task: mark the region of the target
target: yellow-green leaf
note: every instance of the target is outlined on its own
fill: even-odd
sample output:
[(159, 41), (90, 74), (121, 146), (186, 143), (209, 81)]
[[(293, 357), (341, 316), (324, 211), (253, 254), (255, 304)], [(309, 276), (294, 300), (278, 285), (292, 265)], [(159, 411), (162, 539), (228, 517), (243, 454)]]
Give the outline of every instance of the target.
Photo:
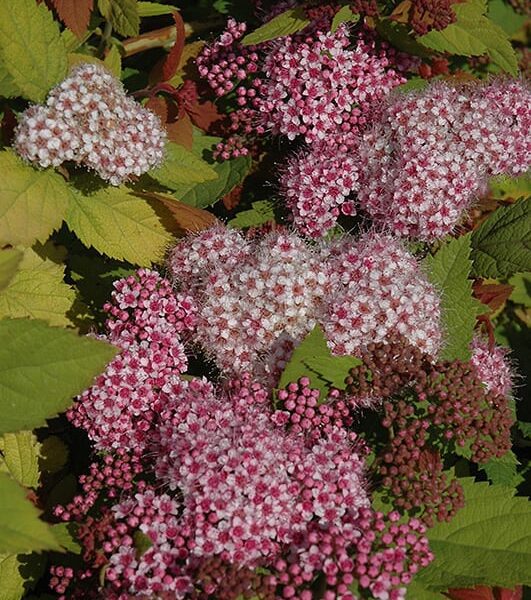
[(22, 485), (26, 487), (38, 488), (40, 476), (39, 469), (39, 462), (40, 444), (32, 431), (20, 431), (15, 433), (6, 433), (0, 439), (0, 450), (3, 456), (2, 462), (0, 462), (0, 470), (8, 473)]
[(0, 318), (7, 317), (17, 318), (26, 317), (41, 319), (48, 321), (51, 325), (67, 325), (71, 324), (66, 314), (71, 308), (75, 300), (75, 290), (64, 282), (64, 266), (57, 264), (51, 260), (41, 258), (38, 254), (31, 249), (26, 249), (17, 272), (7, 287), (0, 292)]
[(9, 248), (0, 251), (0, 291), (4, 289), (9, 284), (16, 272), (22, 258), (22, 253), (19, 249)]
[(16, 85), (12, 77), (3, 63), (0, 55), (0, 97), (9, 98), (15, 97), (21, 95), (21, 91)]
[(268, 41), (296, 33), (309, 25), (310, 21), (306, 16), (302, 7), (290, 9), (278, 15), (251, 33), (247, 34), (242, 41), (242, 45), (253, 45)]
[(71, 193), (66, 183), (62, 177), (50, 169), (40, 171), (23, 163), (12, 151), (1, 151), (0, 156), (0, 171), (3, 175), (0, 182), (0, 246), (21, 244), (27, 246), (32, 245), (36, 240), (45, 241), (53, 231), (60, 226), (67, 208)]
[(67, 225), (87, 247), (93, 247), (102, 254), (142, 266), (148, 266), (161, 260), (172, 238), (171, 234), (165, 229), (160, 218), (155, 209), (148, 201), (133, 195), (126, 186), (102, 188), (91, 194), (76, 193), (70, 205), (66, 218)]
[(0, 505), (2, 509), (0, 513), (0, 553), (17, 553), (47, 550), (61, 550), (60, 546), (56, 540), (49, 525), (39, 519), (39, 511), (26, 497), (26, 491), (13, 479), (5, 473), (0, 473)]
[(332, 21), (331, 27), (331, 31), (334, 32), (344, 23), (351, 23), (355, 24), (359, 21), (360, 17), (359, 13), (354, 13), (349, 5), (343, 5), (339, 10), (334, 17)]
[(121, 56), (117, 46), (112, 46), (108, 53), (103, 62), (106, 68), (119, 80), (121, 76)]
[(98, 0), (98, 6), (101, 13), (106, 20), (110, 22), (114, 30), (124, 36), (133, 36), (138, 35), (139, 31), (140, 18), (138, 11), (137, 0)]
[(178, 9), (175, 7), (155, 2), (147, 1), (139, 1), (137, 5), (138, 7), (138, 13), (140, 17), (148, 17), (165, 15), (170, 14), (177, 12)]
[(18, 567), (22, 565), (15, 554), (0, 554), (0, 580), (1, 584), (0, 589), (0, 600), (20, 600), (24, 594), (24, 586), (25, 580), (22, 576)]
[(423, 45), (434, 50), (465, 56), (476, 56), (488, 54), (492, 61), (503, 70), (516, 76), (518, 72), (518, 61), (514, 50), (503, 29), (484, 16), (485, 5), (474, 0), (461, 4), (457, 3), (452, 6), (457, 18), (456, 22), (449, 25), (441, 31), (433, 30), (417, 39)]
[(50, 88), (65, 78), (67, 71), (66, 47), (58, 25), (44, 3), (38, 4), (33, 0), (11, 0), (7, 2), (0, 2), (0, 54), (3, 59), (5, 67), (24, 97), (39, 102), (44, 99)]
[(0, 434), (32, 429), (44, 425), (47, 419), (65, 410), (72, 403), (72, 398), (91, 385), (94, 377), (103, 371), (106, 365), (118, 353), (116, 348), (101, 341), (79, 336), (72, 331), (62, 328), (51, 327), (42, 321), (25, 319), (0, 319), (0, 416)]
[(214, 169), (194, 153), (175, 143), (169, 142), (166, 146), (166, 156), (162, 166), (149, 172), (149, 175), (158, 181), (163, 185), (171, 189), (179, 189), (184, 184), (202, 183), (211, 180), (215, 180), (219, 177)]

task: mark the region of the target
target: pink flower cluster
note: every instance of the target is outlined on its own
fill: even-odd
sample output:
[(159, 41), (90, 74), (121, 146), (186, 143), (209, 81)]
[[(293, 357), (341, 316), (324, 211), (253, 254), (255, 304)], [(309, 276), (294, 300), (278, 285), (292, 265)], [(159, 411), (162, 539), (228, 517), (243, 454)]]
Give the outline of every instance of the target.
[(197, 331), (195, 338), (222, 369), (229, 372), (241, 373), (257, 366), (257, 362), (286, 337), (299, 342), (315, 325), (317, 311), (326, 291), (327, 275), (318, 253), (313, 251), (299, 238), (287, 232), (273, 232), (251, 244), (244, 239), (238, 231), (217, 227), (184, 239), (174, 249), (170, 258), (169, 266), (177, 284), (184, 290), (191, 291), (199, 307)]
[(351, 49), (347, 29), (341, 26), (336, 32), (317, 35), (301, 43), (288, 37), (280, 41), (265, 59), (263, 69), (265, 78), (261, 86), (261, 100), (259, 108), (265, 128), (271, 129), (274, 134), (283, 134), (291, 140), (300, 135), (309, 143), (324, 141), (337, 143), (357, 135), (370, 119), (375, 104), (405, 79), (389, 67), (389, 62), (385, 55), (377, 55), (374, 42), (359, 37), (355, 48)]
[(67, 79), (51, 90), (46, 105), (33, 105), (22, 114), (15, 134), (14, 147), (17, 153), (26, 160), (42, 167), (56, 167), (67, 161), (74, 161), (96, 171), (104, 179), (116, 186), (134, 176), (138, 176), (163, 162), (166, 134), (157, 116), (127, 97), (120, 82), (101, 66), (93, 64), (83, 64), (74, 68)]
[(450, 233), (466, 211), (486, 188), (489, 176), (505, 174), (514, 176), (526, 172), (531, 164), (531, 93), (528, 85), (520, 81), (495, 80), (486, 84), (455, 88), (439, 83), (433, 84), (423, 93), (393, 96), (386, 110), (372, 131), (368, 132), (360, 145), (360, 170), (365, 176), (358, 193), (360, 205), (373, 219), (397, 235), (432, 240)]
[(223, 559), (243, 565), (257, 565), (266, 557), (270, 560), (278, 556), (283, 545), (293, 542), (296, 533), (305, 531), (311, 521), (324, 527), (335, 525), (340, 528), (344, 515), (356, 516), (359, 508), (368, 505), (363, 472), (364, 462), (352, 446), (345, 431), (337, 428), (308, 448), (304, 437), (288, 433), (272, 424), (270, 412), (262, 406), (267, 397), (260, 389), (251, 392), (245, 384), (225, 394), (216, 394), (208, 383), (198, 380), (180, 383), (174, 389), (157, 432), (160, 446), (156, 463), (156, 477), (167, 482), (171, 490), (178, 490), (183, 500), (182, 521), (192, 528), (193, 552), (195, 556), (219, 555)]
[(330, 267), (337, 286), (328, 306), (323, 325), (333, 354), (353, 354), (368, 343), (383, 342), (390, 334), (397, 333), (405, 337), (410, 344), (436, 358), (442, 342), (440, 298), (434, 287), (422, 272), (416, 259), (394, 238), (387, 235), (370, 233), (354, 244), (348, 239), (340, 244), (330, 259)]
[(471, 362), (479, 378), (484, 384), (488, 390), (494, 394), (506, 397), (510, 395), (513, 383), (513, 373), (507, 356), (508, 349), (498, 346), (490, 347), (488, 341), (476, 335), (471, 344), (472, 355)]
[(199, 309), (197, 331), (194, 338), (223, 371), (239, 373), (246, 371), (275, 373), (276, 369), (272, 356), (284, 362), (287, 354), (318, 323), (323, 324), (330, 347), (335, 354), (352, 354), (369, 343), (381, 341), (394, 332), (398, 332), (419, 348), (435, 357), (442, 343), (440, 324), (440, 298), (420, 269), (416, 260), (392, 237), (370, 233), (355, 242), (349, 237), (338, 243), (313, 249), (296, 236), (282, 231), (275, 231), (257, 240), (245, 240), (241, 234), (229, 229), (217, 227), (184, 239), (174, 248), (168, 264), (177, 285), (192, 295)]
[(107, 334), (99, 337), (117, 346), (121, 351), (109, 364), (92, 386), (82, 394), (67, 415), (74, 425), (84, 428), (99, 449), (144, 447), (147, 442), (147, 433), (160, 407), (162, 389), (168, 378), (186, 371), (188, 362), (181, 339), (181, 334), (187, 334), (195, 325), (196, 309), (191, 298), (183, 295), (175, 296), (168, 282), (160, 277), (156, 272), (140, 269), (136, 275), (117, 281), (112, 295), (113, 301), (104, 307), (109, 316), (106, 324)]

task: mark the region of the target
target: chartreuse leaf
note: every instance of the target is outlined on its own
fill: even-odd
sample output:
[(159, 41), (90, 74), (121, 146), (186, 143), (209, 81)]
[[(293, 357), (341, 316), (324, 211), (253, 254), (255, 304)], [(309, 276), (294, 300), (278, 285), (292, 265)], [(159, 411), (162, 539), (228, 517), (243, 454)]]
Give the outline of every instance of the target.
[(107, 256), (142, 266), (147, 266), (162, 259), (172, 236), (164, 227), (158, 214), (149, 202), (132, 194), (130, 189), (124, 186), (101, 188), (92, 193), (79, 191), (75, 193), (65, 218), (67, 225), (87, 247), (93, 247), (99, 252)]
[(352, 356), (332, 356), (328, 347), (325, 335), (320, 325), (316, 325), (314, 328), (294, 350), (280, 378), (278, 387), (282, 388), (304, 376), (310, 377), (311, 386), (320, 390), (322, 399), (327, 396), (330, 387), (344, 388), (344, 380), (348, 375), (349, 370), (361, 363), (360, 359)]
[(98, 0), (98, 6), (99, 10), (103, 16), (112, 26), (118, 33), (124, 36), (136, 36), (139, 32), (140, 19), (138, 11), (137, 0)]
[(182, 146), (172, 142), (168, 142), (166, 146), (166, 157), (162, 166), (150, 171), (149, 175), (163, 185), (171, 189), (175, 189), (184, 184), (195, 184), (217, 179), (217, 175), (214, 169), (195, 154)]
[(54, 537), (50, 526), (39, 519), (39, 511), (26, 497), (26, 491), (13, 479), (8, 474), (0, 472), (0, 505), (2, 509), (0, 513), (0, 553), (17, 553), (47, 550), (61, 550), (60, 546)]
[(221, 138), (203, 135), (194, 135), (193, 144), (193, 152), (211, 166), (217, 175), (216, 179), (199, 183), (185, 183), (172, 187), (173, 195), (182, 202), (200, 208), (205, 208), (214, 204), (220, 199), (227, 194), (244, 179), (250, 169), (252, 161), (249, 156), (243, 156), (233, 159), (218, 162), (213, 159), (212, 151), (216, 144), (220, 142)]
[(311, 22), (306, 17), (303, 9), (299, 7), (288, 10), (275, 17), (254, 31), (243, 38), (242, 43), (244, 46), (257, 44), (293, 34), (298, 32), (305, 28)]
[(507, 3), (502, 0), (489, 0), (487, 17), (492, 21), (503, 29), (508, 36), (512, 36), (523, 27), (527, 19), (525, 15), (517, 13), (510, 4)]
[(121, 56), (117, 46), (112, 46), (104, 59), (103, 63), (108, 70), (119, 80), (121, 76)]
[(479, 584), (512, 587), (517, 584), (531, 584), (531, 504), (527, 498), (514, 497), (514, 491), (508, 487), (475, 482), (472, 478), (460, 479), (465, 493), (465, 505), (450, 522), (438, 523), (426, 533), (432, 550), (435, 556), (435, 561), (416, 575), (417, 581), (431, 590), (445, 590), (451, 587), (471, 587)]
[(6, 472), (22, 485), (26, 487), (38, 488), (40, 476), (39, 469), (40, 444), (32, 431), (19, 431), (15, 433), (5, 433), (0, 439), (0, 451), (2, 455), (0, 462), (0, 471)]
[(34, 0), (11, 0), (7, 2), (0, 2), (0, 57), (8, 73), (25, 98), (38, 102), (43, 101), (50, 88), (66, 77), (67, 70), (67, 61), (66, 48), (60, 33), (59, 26), (44, 3), (37, 4)]
[(21, 95), (21, 90), (17, 86), (14, 81), (14, 80), (3, 63), (2, 58), (0, 53), (0, 97), (9, 98), (15, 97)]
[(252, 203), (252, 209), (239, 212), (235, 217), (228, 222), (228, 225), (232, 227), (243, 228), (257, 226), (270, 221), (275, 220), (274, 205), (271, 201), (258, 201)]
[(81, 554), (81, 546), (76, 538), (76, 525), (73, 523), (60, 523), (52, 526), (53, 535), (59, 544), (67, 551), (77, 554)]
[(470, 255), (470, 236), (466, 235), (452, 240), (440, 248), (434, 256), (427, 256), (424, 262), (430, 280), (438, 289), (442, 296), (442, 312), (443, 326), (446, 336), (446, 344), (441, 354), (441, 358), (445, 360), (468, 360), (470, 356), (469, 345), (472, 339), (476, 316), (482, 312), (482, 306), (472, 295), (472, 284), (469, 278), (471, 266)]
[(0, 291), (7, 287), (16, 273), (23, 256), (20, 250), (12, 248), (8, 248), (0, 251)]
[(177, 11), (177, 8), (159, 3), (155, 2), (147, 1), (139, 1), (137, 4), (138, 13), (141, 18), (146, 17), (158, 16), (170, 14)]
[(520, 463), (515, 455), (512, 451), (510, 451), (500, 458), (493, 458), (481, 466), (481, 468), (486, 474), (492, 484), (498, 485), (502, 485), (514, 488), (518, 486), (522, 482), (524, 478), (517, 472), (517, 468)]
[(480, 277), (505, 278), (519, 272), (531, 271), (531, 197), (516, 202), (508, 207), (499, 208), (477, 229), (473, 232), (471, 240), (472, 245), (473, 275)]
[(0, 319), (0, 420), (0, 434), (38, 427), (44, 425), (46, 419), (63, 411), (70, 405), (73, 396), (80, 393), (90, 385), (94, 377), (100, 373), (117, 352), (116, 348), (103, 342), (86, 337), (81, 337), (67, 329), (51, 327), (42, 321), (22, 319)]
[(531, 196), (531, 176), (528, 172), (519, 176), (513, 177), (503, 175), (495, 176), (489, 180), (489, 195), (494, 198), (507, 199), (512, 198), (514, 199)]
[(25, 579), (21, 574), (19, 568), (21, 564), (16, 554), (4, 554), (3, 552), (0, 556), (0, 581), (2, 585), (0, 587), (0, 600), (18, 600), (24, 596)]
[(66, 325), (71, 324), (66, 314), (71, 308), (75, 300), (75, 290), (64, 282), (64, 266), (56, 263), (51, 260), (43, 259), (31, 249), (25, 249), (18, 270), (8, 286), (0, 292), (0, 318), (8, 316), (13, 318), (28, 317), (46, 320), (53, 325)]
[(503, 29), (484, 16), (485, 8), (483, 3), (472, 0), (466, 3), (451, 5), (457, 17), (456, 22), (449, 25), (441, 31), (433, 30), (417, 39), (423, 45), (434, 50), (464, 56), (478, 56), (484, 54), (488, 54), (492, 61), (503, 70), (516, 76), (518, 72), (518, 64), (516, 54)]
[(331, 27), (331, 31), (334, 32), (344, 23), (350, 23), (354, 24), (358, 22), (360, 18), (359, 14), (353, 12), (350, 6), (348, 4), (341, 7), (334, 17), (332, 21)]
[(21, 244), (27, 246), (32, 245), (36, 240), (45, 241), (53, 231), (60, 226), (72, 194), (63, 178), (52, 170), (38, 170), (25, 164), (11, 151), (1, 151), (0, 156), (0, 172), (6, 175), (0, 180), (0, 246)]
[(413, 600), (447, 600), (447, 597), (439, 592), (435, 592), (430, 590), (422, 585), (415, 577), (407, 587), (407, 597)]

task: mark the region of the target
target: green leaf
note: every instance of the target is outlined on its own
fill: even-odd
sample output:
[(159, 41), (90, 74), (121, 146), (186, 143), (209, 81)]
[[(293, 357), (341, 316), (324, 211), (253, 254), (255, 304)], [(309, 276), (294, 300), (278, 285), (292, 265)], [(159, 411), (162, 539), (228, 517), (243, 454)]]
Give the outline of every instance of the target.
[(38, 102), (43, 101), (50, 88), (65, 78), (67, 71), (67, 54), (65, 45), (60, 33), (59, 26), (44, 3), (38, 4), (33, 0), (12, 0), (8, 2), (0, 2), (0, 56), (8, 73), (25, 98)]
[(44, 242), (54, 230), (60, 226), (69, 201), (72, 195), (66, 183), (62, 177), (50, 169), (40, 171), (23, 163), (12, 151), (1, 151), (0, 156), (0, 172), (10, 176), (3, 176), (0, 185), (0, 246), (9, 245), (21, 245), (30, 246), (37, 240)]
[(22, 565), (15, 554), (0, 554), (0, 581), (2, 584), (0, 588), (0, 600), (20, 600), (24, 595), (24, 589), (25, 579), (21, 574), (19, 568)]
[(40, 457), (39, 464), (41, 470), (52, 474), (58, 472), (66, 463), (68, 459), (68, 448), (59, 436), (52, 435), (47, 437), (42, 441), (40, 449)]
[(258, 201), (252, 203), (252, 209), (239, 212), (235, 217), (228, 222), (228, 225), (232, 227), (243, 228), (257, 226), (267, 222), (275, 220), (274, 205), (271, 201)]
[(479, 584), (512, 587), (517, 584), (531, 584), (531, 504), (527, 498), (513, 497), (515, 491), (507, 487), (474, 482), (473, 478), (459, 479), (465, 491), (465, 505), (449, 523), (438, 523), (426, 533), (435, 556), (434, 562), (417, 574), (417, 581), (432, 590), (445, 590), (451, 587), (471, 587)]
[(508, 36), (512, 36), (523, 27), (526, 21), (526, 16), (518, 13), (507, 3), (502, 0), (490, 0), (489, 2), (487, 15), (489, 19), (502, 28)]
[(428, 85), (429, 81), (420, 77), (413, 77), (403, 84), (400, 85), (393, 89), (395, 92), (399, 92), (406, 93), (413, 91), (420, 90), (424, 90)]
[(531, 276), (526, 273), (518, 273), (509, 279), (508, 283), (514, 287), (510, 297), (510, 300), (518, 304), (522, 304), (527, 308), (531, 308)]
[(26, 491), (13, 479), (5, 473), (0, 473), (0, 505), (2, 509), (0, 513), (0, 552), (5, 553), (15, 553), (48, 550), (60, 550), (60, 546), (55, 539), (49, 526), (39, 519), (39, 511), (26, 497)]
[(518, 421), (518, 427), (522, 433), (526, 438), (531, 440), (531, 423), (522, 421)]
[(251, 168), (252, 160), (248, 155), (220, 162), (215, 161), (212, 156), (212, 150), (222, 138), (200, 135), (195, 135), (193, 151), (211, 166), (217, 175), (217, 179), (197, 184), (184, 184), (173, 187), (175, 197), (187, 204), (201, 208), (205, 208), (214, 204), (242, 182)]
[(407, 597), (413, 600), (447, 600), (447, 597), (443, 595), (439, 592), (435, 592), (430, 590), (422, 585), (415, 577), (407, 587)]
[(254, 31), (243, 38), (242, 42), (243, 46), (254, 45), (296, 33), (300, 31), (310, 24), (310, 20), (307, 19), (303, 9), (299, 8), (290, 9), (275, 17)]
[(340, 9), (335, 15), (332, 21), (331, 27), (331, 31), (334, 32), (344, 23), (352, 23), (354, 24), (358, 22), (360, 18), (359, 14), (353, 12), (349, 5), (343, 5)]
[(98, 6), (99, 10), (105, 19), (110, 22), (114, 30), (123, 36), (135, 36), (139, 34), (140, 19), (138, 11), (137, 0), (98, 0)]
[(39, 466), (40, 444), (34, 434), (30, 431), (20, 431), (15, 433), (6, 433), (0, 439), (0, 450), (3, 455), (3, 459), (0, 465), (0, 470), (8, 473), (23, 486), (28, 487), (37, 488), (40, 480)]
[(515, 455), (512, 451), (508, 451), (502, 458), (491, 458), (488, 462), (481, 466), (481, 468), (486, 474), (492, 484), (499, 485), (503, 485), (508, 487), (515, 488), (525, 479), (517, 472), (517, 468), (520, 463)]
[(82, 547), (76, 538), (76, 525), (73, 523), (60, 523), (52, 526), (52, 531), (55, 538), (62, 548), (75, 554), (81, 554)]
[(0, 292), (0, 318), (8, 316), (13, 318), (28, 317), (45, 320), (54, 325), (67, 325), (72, 324), (66, 316), (75, 301), (75, 291), (63, 281), (64, 273), (64, 266), (56, 263), (51, 260), (43, 259), (31, 249), (25, 249), (18, 271), (7, 287)]
[(488, 54), (492, 61), (503, 70), (515, 76), (518, 72), (518, 62), (515, 52), (504, 31), (489, 19), (483, 15), (484, 9), (483, 4), (472, 1), (466, 3), (451, 5), (457, 17), (456, 22), (449, 25), (441, 31), (433, 30), (417, 39), (423, 45), (434, 50), (464, 56), (476, 56)]
[(119, 50), (117, 46), (113, 45), (110, 49), (105, 58), (103, 63), (108, 70), (119, 80), (121, 76), (121, 56)]
[(520, 200), (508, 207), (499, 208), (477, 229), (473, 232), (471, 240), (472, 244), (473, 274), (478, 277), (505, 278), (517, 273), (531, 270), (531, 198)]
[(133, 536), (135, 548), (136, 550), (137, 558), (141, 557), (148, 550), (153, 546), (153, 543), (149, 536), (148, 536), (138, 529)]
[(531, 176), (528, 172), (516, 177), (512, 177), (504, 175), (495, 176), (489, 180), (489, 195), (495, 198), (504, 199), (515, 199), (523, 197), (531, 196)]
[(137, 3), (138, 14), (141, 18), (146, 17), (158, 16), (170, 14), (177, 12), (177, 8), (155, 2), (145, 1), (141, 1)]
[(327, 382), (329, 385), (338, 389), (345, 389), (345, 380), (349, 375), (349, 370), (362, 364), (361, 359), (353, 356), (345, 356), (321, 356), (311, 357), (303, 361), (306, 366), (321, 379)]
[(383, 38), (391, 43), (395, 47), (401, 51), (421, 57), (426, 58), (431, 55), (430, 51), (420, 44), (410, 35), (407, 27), (403, 24), (386, 19), (376, 22), (376, 30)]
[(440, 291), (442, 295), (442, 316), (443, 326), (446, 336), (446, 344), (440, 356), (443, 360), (468, 360), (470, 356), (469, 345), (472, 339), (476, 316), (482, 312), (482, 306), (472, 295), (472, 282), (468, 279), (471, 267), (470, 254), (470, 236), (466, 235), (446, 243), (434, 256), (427, 256), (424, 262), (430, 280)]
[(0, 320), (0, 413), (3, 417), (0, 421), (0, 433), (12, 432), (24, 429), (31, 429), (44, 425), (47, 418), (51, 417), (66, 409), (71, 403), (72, 397), (80, 393), (92, 383), (94, 377), (99, 374), (116, 354), (117, 349), (106, 343), (86, 337), (80, 337), (70, 330), (51, 327), (43, 322), (25, 319), (15, 320)]
[(176, 190), (182, 185), (195, 184), (217, 179), (217, 175), (214, 169), (192, 152), (181, 146), (172, 142), (168, 142), (166, 146), (166, 157), (162, 166), (149, 172), (149, 175), (163, 185), (171, 189)]
[(19, 249), (9, 248), (0, 251), (0, 291), (6, 288), (16, 273), (23, 255)]
[(1, 59), (1, 53), (0, 56), (0, 97), (9, 98), (18, 96), (22, 94), (21, 90), (17, 87), (14, 80), (3, 63)]
[(162, 260), (168, 245), (173, 237), (164, 227), (160, 216), (149, 202), (133, 194), (129, 188), (121, 186), (101, 188), (94, 192), (86, 194), (80, 191), (74, 195), (65, 219), (68, 226), (87, 247), (93, 247), (102, 254), (142, 266), (147, 266)]

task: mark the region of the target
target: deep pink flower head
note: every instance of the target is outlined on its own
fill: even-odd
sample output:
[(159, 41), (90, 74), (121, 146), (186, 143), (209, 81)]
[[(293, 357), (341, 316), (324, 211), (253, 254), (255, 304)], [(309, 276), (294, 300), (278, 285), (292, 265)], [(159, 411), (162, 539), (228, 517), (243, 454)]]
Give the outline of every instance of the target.
[(244, 565), (255, 565), (265, 558), (272, 559), (280, 552), (281, 545), (291, 542), (313, 522), (325, 527), (333, 525), (341, 527), (344, 516), (356, 516), (360, 508), (368, 505), (363, 470), (363, 459), (356, 452), (344, 430), (334, 429), (311, 446), (307, 445), (305, 436), (289, 433), (273, 424), (270, 412), (262, 405), (266, 395), (244, 378), (243, 383), (225, 392), (216, 392), (206, 380), (176, 381), (171, 388), (167, 387), (168, 401), (156, 434), (159, 447), (156, 460), (156, 474), (182, 497), (183, 510), (182, 521), (192, 529), (193, 555), (200, 556), (220, 555), (224, 559)]
[(265, 59), (263, 68), (265, 75), (260, 91), (260, 110), (264, 128), (293, 139), (300, 135), (309, 143), (320, 141), (335, 142), (356, 134), (369, 121), (374, 105), (394, 88), (405, 80), (389, 67), (389, 62), (385, 55), (376, 53), (374, 41), (359, 37), (355, 48), (351, 49), (347, 29), (342, 26), (336, 32), (319, 33), (303, 42), (295, 38), (288, 37), (279, 41)]
[(397, 94), (392, 97), (386, 110), (372, 130), (365, 134), (360, 145), (358, 170), (365, 175), (358, 192), (360, 205), (373, 219), (397, 235), (432, 240), (450, 233), (477, 197), (486, 191), (489, 177), (500, 174), (517, 175), (526, 172), (531, 165), (531, 94), (529, 86), (522, 81), (496, 80), (488, 83), (454, 88), (442, 83), (431, 84), (424, 92), (405, 95)]
[(166, 133), (156, 115), (126, 96), (122, 84), (101, 66), (93, 64), (83, 64), (73, 68), (68, 78), (51, 90), (46, 105), (33, 105), (22, 114), (15, 135), (14, 148), (19, 155), (26, 160), (42, 167), (57, 166), (66, 161), (74, 161), (94, 170), (104, 179), (113, 185), (118, 185), (134, 176), (138, 176), (163, 162)]
[(99, 449), (124, 448), (143, 448), (147, 442), (147, 433), (155, 416), (160, 408), (161, 390), (169, 378), (186, 371), (188, 363), (180, 335), (185, 335), (194, 327), (196, 319), (196, 308), (191, 298), (180, 294), (176, 296), (168, 282), (155, 272), (140, 268), (136, 275), (115, 282), (111, 302), (104, 307), (109, 316), (106, 323), (107, 333), (100, 338), (106, 340), (121, 348), (121, 353), (110, 362), (104, 373), (97, 377), (94, 384), (79, 397), (67, 415), (74, 425), (84, 428)]
[(506, 396), (510, 395), (513, 383), (513, 373), (508, 358), (509, 349), (498, 346), (490, 346), (488, 340), (475, 336), (471, 344), (472, 355), (471, 362), (481, 381), (486, 385), (487, 389), (497, 395)]

